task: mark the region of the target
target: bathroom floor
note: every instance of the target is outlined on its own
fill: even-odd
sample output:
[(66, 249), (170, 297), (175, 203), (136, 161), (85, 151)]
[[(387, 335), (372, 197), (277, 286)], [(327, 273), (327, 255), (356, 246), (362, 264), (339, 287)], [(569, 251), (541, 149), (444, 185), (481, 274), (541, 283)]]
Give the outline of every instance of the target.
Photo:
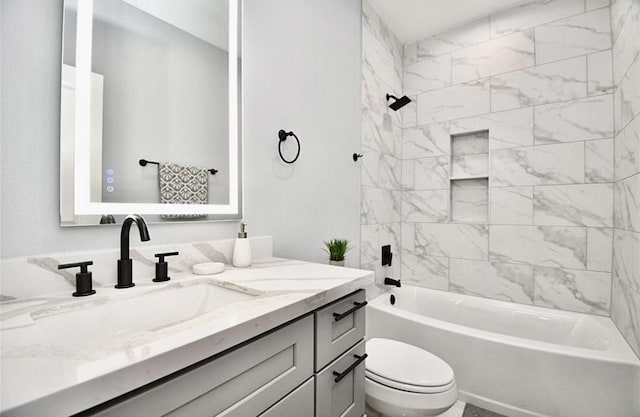
[[(466, 404), (463, 409), (463, 413), (459, 415), (462, 417), (506, 417), (504, 415), (492, 412), (479, 407), (475, 406), (471, 404)], [(449, 411), (455, 408), (457, 404), (451, 409), (447, 411)], [(457, 413), (453, 415), (458, 416)], [(442, 415), (446, 415), (446, 413)]]
[(457, 401), (451, 408), (444, 413), (441, 414), (437, 416), (440, 417), (463, 417), (464, 415), (465, 409), (467, 404), (461, 401)]
[(442, 414), (438, 415), (438, 417), (506, 417), (506, 416), (489, 411), (474, 405), (465, 403), (461, 401), (457, 401), (449, 410)]
[[(457, 401), (451, 408), (444, 413), (437, 416), (438, 417), (508, 417), (501, 414), (498, 414), (473, 405), (465, 403), (461, 401)], [(363, 417), (367, 417), (366, 413)], [(369, 417), (375, 417), (371, 416), (369, 413)]]

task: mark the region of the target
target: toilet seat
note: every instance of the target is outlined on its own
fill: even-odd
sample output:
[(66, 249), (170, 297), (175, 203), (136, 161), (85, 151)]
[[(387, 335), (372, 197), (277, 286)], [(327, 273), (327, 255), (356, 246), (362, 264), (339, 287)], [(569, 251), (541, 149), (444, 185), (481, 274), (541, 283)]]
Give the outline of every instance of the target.
[(426, 394), (409, 392), (385, 386), (376, 382), (369, 378), (365, 378), (366, 405), (371, 409), (386, 416), (421, 417), (438, 415), (449, 409), (457, 401), (457, 388), (454, 382), (451, 388), (445, 392)]
[(449, 409), (457, 401), (457, 389), (453, 371), (448, 364), (436, 356), (418, 347), (394, 340), (378, 338), (372, 338), (365, 343), (368, 356), (365, 367), (365, 383), (366, 403), (370, 410), (386, 416), (421, 417), (438, 415)]
[(431, 387), (427, 387), (408, 384), (403, 383), (386, 379), (370, 372), (365, 371), (366, 377), (373, 381), (390, 388), (396, 389), (412, 393), (421, 394), (435, 394), (444, 392), (449, 390), (456, 385), (454, 380), (445, 385)]
[(391, 388), (413, 393), (432, 394), (445, 392), (455, 386), (454, 374), (452, 368), (440, 358), (418, 347), (394, 340), (378, 338), (373, 338), (366, 342), (366, 349), (368, 356), (365, 368), (366, 377), (378, 383)]

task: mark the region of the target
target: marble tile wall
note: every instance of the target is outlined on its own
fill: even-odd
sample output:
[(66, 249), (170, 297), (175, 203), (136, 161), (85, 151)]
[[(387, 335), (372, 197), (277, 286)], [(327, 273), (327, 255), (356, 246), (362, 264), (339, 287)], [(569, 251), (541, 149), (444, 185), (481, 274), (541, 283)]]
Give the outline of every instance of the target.
[[(640, 196), (635, 190), (640, 184), (629, 176), (639, 171), (637, 103), (640, 69), (619, 73), (610, 63), (617, 58), (632, 65), (631, 53), (612, 42), (612, 24), (636, 16), (620, 10), (622, 2), (639, 9), (640, 0), (616, 0), (611, 6), (608, 0), (544, 0), (517, 7), (404, 46), (403, 92), (413, 97), (416, 105), (402, 110), (401, 157), (401, 273), (404, 283), (516, 302), (601, 315), (611, 314), (612, 265), (633, 259), (627, 246), (640, 244), (635, 234), (640, 226), (640, 218), (635, 213)], [(465, 221), (466, 214), (451, 216), (451, 198), (471, 200), (475, 179), (452, 186), (448, 178), (456, 176), (462, 162), (451, 161), (451, 136), (489, 130), (489, 202), (477, 199), (475, 204), (460, 204), (464, 210), (489, 210), (485, 221)], [(622, 41), (637, 48), (636, 29), (619, 22), (615, 30)], [(613, 240), (624, 242), (626, 249), (616, 259), (612, 255)], [(628, 302), (640, 307), (640, 297), (625, 296)], [(623, 111), (614, 117), (614, 103), (622, 103)], [(614, 233), (614, 226), (621, 222), (629, 227)], [(639, 316), (620, 321), (638, 324)], [(617, 181), (618, 164), (625, 177)], [(640, 271), (640, 260), (632, 267)], [(614, 209), (614, 197), (620, 208)], [(614, 178), (614, 156), (617, 164)]]
[[(399, 97), (403, 95), (402, 78), (412, 76), (403, 74), (403, 49), (401, 44), (366, 0), (363, 2), (362, 25), (362, 115), (363, 131), (361, 153), (365, 156), (358, 161), (361, 165), (361, 268), (376, 271), (376, 285), (367, 289), (367, 297), (371, 298), (384, 291), (383, 280), (385, 276), (400, 278), (400, 259), (401, 207), (411, 217), (412, 203), (406, 204), (401, 198), (402, 172), (402, 112), (389, 109), (385, 94), (391, 94)], [(417, 180), (416, 199), (425, 203), (425, 207), (433, 205), (437, 207), (447, 203), (444, 195), (430, 194), (426, 190), (431, 188), (428, 182), (438, 182), (437, 178), (432, 181)], [(391, 245), (394, 254), (392, 267), (381, 267), (381, 245)], [(432, 213), (415, 211), (415, 219), (437, 219), (437, 209)], [(430, 86), (429, 80), (415, 80), (417, 93)], [(437, 164), (427, 162), (423, 165), (415, 164), (411, 167), (419, 173)], [(429, 71), (438, 67), (425, 64)], [(415, 102), (407, 106), (415, 110)]]
[(611, 6), (611, 17), (613, 48), (613, 72), (615, 125), (614, 142), (614, 201), (615, 207), (613, 221), (613, 264), (611, 314), (614, 321), (638, 356), (640, 356), (640, 41), (640, 0), (613, 0)]

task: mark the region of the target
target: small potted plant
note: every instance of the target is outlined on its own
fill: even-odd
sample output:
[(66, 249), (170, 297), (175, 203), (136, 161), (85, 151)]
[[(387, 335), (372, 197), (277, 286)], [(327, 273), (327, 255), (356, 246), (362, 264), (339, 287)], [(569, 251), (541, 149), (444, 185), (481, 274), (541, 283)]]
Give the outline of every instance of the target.
[(328, 241), (323, 242), (325, 246), (324, 250), (329, 254), (329, 262), (331, 265), (344, 266), (345, 260), (345, 255), (347, 251), (351, 249), (349, 246), (349, 241), (346, 239), (337, 239), (333, 239)]

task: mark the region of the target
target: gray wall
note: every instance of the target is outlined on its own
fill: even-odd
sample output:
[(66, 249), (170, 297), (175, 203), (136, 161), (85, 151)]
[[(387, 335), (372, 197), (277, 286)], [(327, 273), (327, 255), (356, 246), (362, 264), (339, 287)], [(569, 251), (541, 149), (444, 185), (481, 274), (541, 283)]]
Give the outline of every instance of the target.
[[(347, 265), (358, 265), (359, 241), (359, 166), (350, 157), (360, 146), (360, 0), (245, 0), (245, 30), (243, 63), (245, 71), (245, 126), (246, 218), (254, 234), (273, 234), (275, 251), (296, 258), (323, 261), (327, 258), (321, 250), (323, 240), (339, 237), (350, 239), (354, 247), (347, 256)], [(301, 142), (300, 158), (292, 166), (280, 161), (277, 151), (279, 129), (295, 131)], [(291, 157), (295, 140), (289, 138), (282, 148)]]
[[(268, 234), (274, 235), (276, 255), (313, 260), (324, 260), (320, 240), (341, 236), (353, 239), (355, 248), (349, 260), (352, 265), (357, 262), (359, 235), (358, 225), (359, 181), (357, 166), (349, 156), (359, 149), (360, 2), (356, 0), (270, 1), (267, 6), (256, 0), (246, 1), (245, 78), (245, 214), (251, 235)], [(118, 247), (119, 227), (60, 228), (59, 223), (59, 143), (60, 58), (62, 25), (62, 0), (3, 0), (1, 4), (1, 126), (2, 200), (0, 204), (1, 257), (5, 258), (55, 252)], [(152, 242), (158, 244), (235, 237), (237, 222), (171, 225), (151, 225)], [(276, 133), (279, 128), (296, 131), (303, 145), (300, 161), (290, 167), (278, 162)]]

